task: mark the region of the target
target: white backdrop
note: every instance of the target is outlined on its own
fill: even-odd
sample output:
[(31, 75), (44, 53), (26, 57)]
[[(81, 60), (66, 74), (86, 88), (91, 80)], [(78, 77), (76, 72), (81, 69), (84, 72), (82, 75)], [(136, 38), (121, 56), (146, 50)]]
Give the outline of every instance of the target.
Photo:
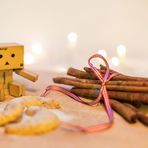
[[(126, 59), (126, 66), (129, 61), (132, 66), (136, 65), (139, 67), (147, 66), (148, 60), (147, 61), (148, 51), (148, 0), (77, 0), (0, 0), (0, 42), (18, 42), (24, 44), (26, 53), (32, 53), (31, 49), (33, 44), (39, 44), (43, 50), (39, 55), (34, 55), (34, 61), (31, 66), (41, 68), (45, 67), (51, 70), (56, 70), (56, 68), (66, 68), (70, 66), (79, 67), (86, 65), (88, 57), (92, 54), (97, 52), (101, 49), (106, 49), (109, 58), (117, 55), (116, 49), (119, 44), (124, 44), (127, 50)], [(77, 35), (77, 44), (73, 47), (69, 47), (67, 36), (71, 32), (75, 32)], [(143, 72), (148, 74), (148, 70)]]

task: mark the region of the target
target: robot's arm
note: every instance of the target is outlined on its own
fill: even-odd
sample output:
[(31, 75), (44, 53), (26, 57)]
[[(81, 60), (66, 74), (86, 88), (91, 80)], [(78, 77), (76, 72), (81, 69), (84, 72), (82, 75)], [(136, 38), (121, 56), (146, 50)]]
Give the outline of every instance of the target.
[(37, 81), (38, 77), (38, 75), (30, 71), (23, 69), (19, 70), (14, 70), (16, 74), (17, 74), (29, 80), (34, 82)]

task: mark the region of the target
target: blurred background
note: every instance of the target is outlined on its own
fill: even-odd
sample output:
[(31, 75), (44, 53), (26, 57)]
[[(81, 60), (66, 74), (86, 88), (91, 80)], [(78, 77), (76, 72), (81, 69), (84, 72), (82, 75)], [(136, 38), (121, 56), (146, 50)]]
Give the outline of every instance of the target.
[(87, 65), (87, 60), (92, 54), (99, 53), (106, 57), (112, 67), (123, 72), (131, 74), (137, 74), (145, 76), (148, 74), (148, 4), (148, 0), (75, 0), (10, 0), (0, 0), (0, 42), (17, 42), (23, 44), (25, 47), (25, 67), (52, 71), (61, 73), (65, 72), (68, 67), (72, 66), (77, 68), (81, 68)]

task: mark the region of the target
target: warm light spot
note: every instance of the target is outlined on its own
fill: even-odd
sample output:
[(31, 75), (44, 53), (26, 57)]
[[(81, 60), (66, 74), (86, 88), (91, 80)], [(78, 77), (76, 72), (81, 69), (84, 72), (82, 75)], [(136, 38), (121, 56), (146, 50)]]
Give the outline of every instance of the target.
[(102, 49), (98, 51), (98, 54), (102, 55), (104, 58), (107, 58), (107, 52), (104, 50)]
[(123, 45), (119, 45), (117, 48), (117, 53), (119, 57), (125, 57), (126, 53), (126, 47)]
[(39, 43), (34, 43), (32, 46), (32, 52), (35, 54), (41, 54), (43, 50), (43, 48), (41, 44)]
[(24, 56), (24, 61), (26, 65), (29, 65), (34, 63), (34, 56), (30, 53), (26, 53)]
[(78, 38), (76, 33), (75, 32), (71, 32), (67, 35), (69, 36), (67, 37), (69, 42), (72, 43), (73, 43), (77, 42), (77, 38)]
[(118, 66), (120, 62), (118, 57), (112, 57), (111, 60), (111, 64), (115, 66)]

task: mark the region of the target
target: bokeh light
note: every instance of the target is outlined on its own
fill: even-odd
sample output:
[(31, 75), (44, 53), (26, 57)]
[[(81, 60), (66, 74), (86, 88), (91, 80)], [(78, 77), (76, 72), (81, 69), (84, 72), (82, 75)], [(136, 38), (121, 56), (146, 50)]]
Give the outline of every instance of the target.
[(117, 48), (117, 53), (119, 57), (125, 57), (126, 55), (126, 47), (123, 45), (119, 45)]
[(34, 62), (34, 56), (30, 53), (25, 53), (24, 58), (24, 63), (27, 65), (33, 64)]
[(70, 32), (67, 37), (69, 42), (72, 43), (73, 43), (77, 42), (77, 38), (78, 38), (77, 34), (74, 32)]
[(118, 57), (112, 57), (111, 59), (111, 63), (113, 66), (117, 66), (121, 63), (120, 62)]

